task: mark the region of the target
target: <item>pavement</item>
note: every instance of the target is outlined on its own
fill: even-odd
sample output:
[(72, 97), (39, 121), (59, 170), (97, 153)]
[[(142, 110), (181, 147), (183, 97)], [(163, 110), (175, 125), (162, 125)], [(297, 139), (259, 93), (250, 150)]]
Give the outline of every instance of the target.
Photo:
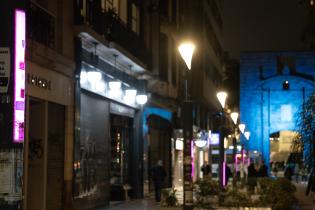
[(109, 207), (107, 207), (96, 209), (97, 210), (159, 210), (160, 204), (155, 202), (156, 201), (152, 198), (144, 198), (146, 199), (133, 200), (120, 203), (114, 204)]
[(315, 198), (315, 194), (309, 195), (307, 196), (305, 195), (306, 187), (307, 186), (306, 183), (297, 183), (293, 182), (295, 185), (297, 190), (296, 192), (296, 196), (299, 202), (298, 206), (300, 207), (300, 210), (315, 210), (315, 204), (314, 200)]
[[(106, 207), (97, 209), (94, 210), (159, 210), (160, 204), (155, 202), (155, 201), (152, 195), (143, 199), (135, 200), (128, 201), (119, 203), (111, 204), (110, 207)], [(297, 183), (293, 182), (293, 183), (296, 187), (297, 191), (296, 192), (296, 196), (299, 202), (298, 204), (299, 208), (297, 209), (302, 210), (315, 210), (315, 202), (313, 201), (315, 198), (315, 193), (311, 195), (307, 196), (305, 194), (306, 187), (306, 183)], [(179, 198), (182, 197), (182, 193), (180, 190), (177, 195), (181, 202), (183, 200)]]

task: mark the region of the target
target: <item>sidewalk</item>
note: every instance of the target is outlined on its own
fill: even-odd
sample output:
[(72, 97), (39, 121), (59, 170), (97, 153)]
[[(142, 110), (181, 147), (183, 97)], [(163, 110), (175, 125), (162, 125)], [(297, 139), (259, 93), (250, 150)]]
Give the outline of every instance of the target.
[(301, 210), (315, 210), (315, 202), (313, 202), (313, 198), (315, 198), (315, 196), (311, 197), (310, 195), (308, 196), (305, 195), (306, 188), (306, 184), (304, 184), (292, 182), (296, 187), (297, 191), (296, 194), (295, 194), (299, 202), (299, 204), (298, 204)]
[(133, 200), (116, 204), (109, 207), (99, 208), (94, 210), (159, 210), (159, 204), (157, 204), (153, 198), (143, 198), (145, 199)]

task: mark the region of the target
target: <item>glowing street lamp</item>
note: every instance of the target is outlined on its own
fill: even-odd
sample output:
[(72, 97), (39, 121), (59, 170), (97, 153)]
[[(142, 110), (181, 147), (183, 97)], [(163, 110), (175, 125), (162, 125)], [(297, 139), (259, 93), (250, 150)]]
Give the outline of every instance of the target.
[(191, 42), (184, 42), (179, 45), (178, 49), (182, 58), (186, 64), (189, 70), (191, 70), (191, 63), (193, 54), (195, 50), (195, 45)]
[(239, 114), (236, 112), (232, 112), (230, 115), (235, 126), (237, 123), (237, 122)]
[(244, 134), (245, 137), (248, 141), (250, 137), (250, 132), (249, 131), (245, 131)]
[(239, 124), (238, 126), (242, 134), (244, 134), (245, 128), (245, 124)]
[(222, 91), (221, 91), (217, 93), (217, 97), (220, 103), (222, 108), (224, 109), (227, 96), (228, 96), (226, 92)]
[[(193, 121), (192, 112), (192, 101), (188, 99), (188, 81), (190, 78), (188, 75), (188, 71), (186, 71), (185, 90), (185, 99), (183, 105), (183, 119), (184, 123), (183, 127), (184, 147), (184, 159), (183, 176), (184, 180), (183, 193), (184, 198), (183, 199), (183, 210), (193, 210), (193, 190), (192, 169), (191, 144), (193, 136), (192, 121)], [(187, 66), (188, 70), (192, 70), (191, 69), (192, 58), (195, 50), (195, 44), (191, 42), (182, 42), (178, 47), (179, 52), (182, 58)]]

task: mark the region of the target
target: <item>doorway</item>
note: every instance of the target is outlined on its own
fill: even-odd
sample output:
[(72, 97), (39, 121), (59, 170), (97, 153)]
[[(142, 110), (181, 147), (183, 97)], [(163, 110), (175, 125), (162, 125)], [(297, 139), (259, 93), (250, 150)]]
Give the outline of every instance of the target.
[(270, 142), (270, 160), (271, 166), (273, 170), (271, 171), (277, 171), (277, 176), (278, 176), (282, 177), (284, 173), (285, 165), (288, 161), (291, 153), (293, 140), (298, 134), (296, 132), (290, 131), (277, 131), (279, 132), (272, 133), (269, 138)]
[(27, 179), (27, 210), (62, 210), (63, 175), (64, 163), (65, 122), (65, 107), (61, 105), (33, 98), (28, 98), (29, 102), (28, 117), (28, 144)]

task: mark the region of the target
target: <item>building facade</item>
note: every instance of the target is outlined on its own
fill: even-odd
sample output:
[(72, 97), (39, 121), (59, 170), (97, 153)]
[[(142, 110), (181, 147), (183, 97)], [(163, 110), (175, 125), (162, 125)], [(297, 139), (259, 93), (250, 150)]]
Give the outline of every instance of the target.
[[(296, 126), (296, 121), (298, 114), (307, 98), (314, 93), (315, 84), (314, 65), (314, 52), (249, 52), (241, 54), (240, 69), (240, 105), (241, 121), (245, 123), (251, 133), (250, 140), (243, 142), (247, 150), (259, 152), (267, 165), (271, 161), (282, 161), (286, 162), (290, 151), (289, 147), (295, 134), (294, 132), (298, 130)], [(274, 147), (277, 143), (277, 148)]]

